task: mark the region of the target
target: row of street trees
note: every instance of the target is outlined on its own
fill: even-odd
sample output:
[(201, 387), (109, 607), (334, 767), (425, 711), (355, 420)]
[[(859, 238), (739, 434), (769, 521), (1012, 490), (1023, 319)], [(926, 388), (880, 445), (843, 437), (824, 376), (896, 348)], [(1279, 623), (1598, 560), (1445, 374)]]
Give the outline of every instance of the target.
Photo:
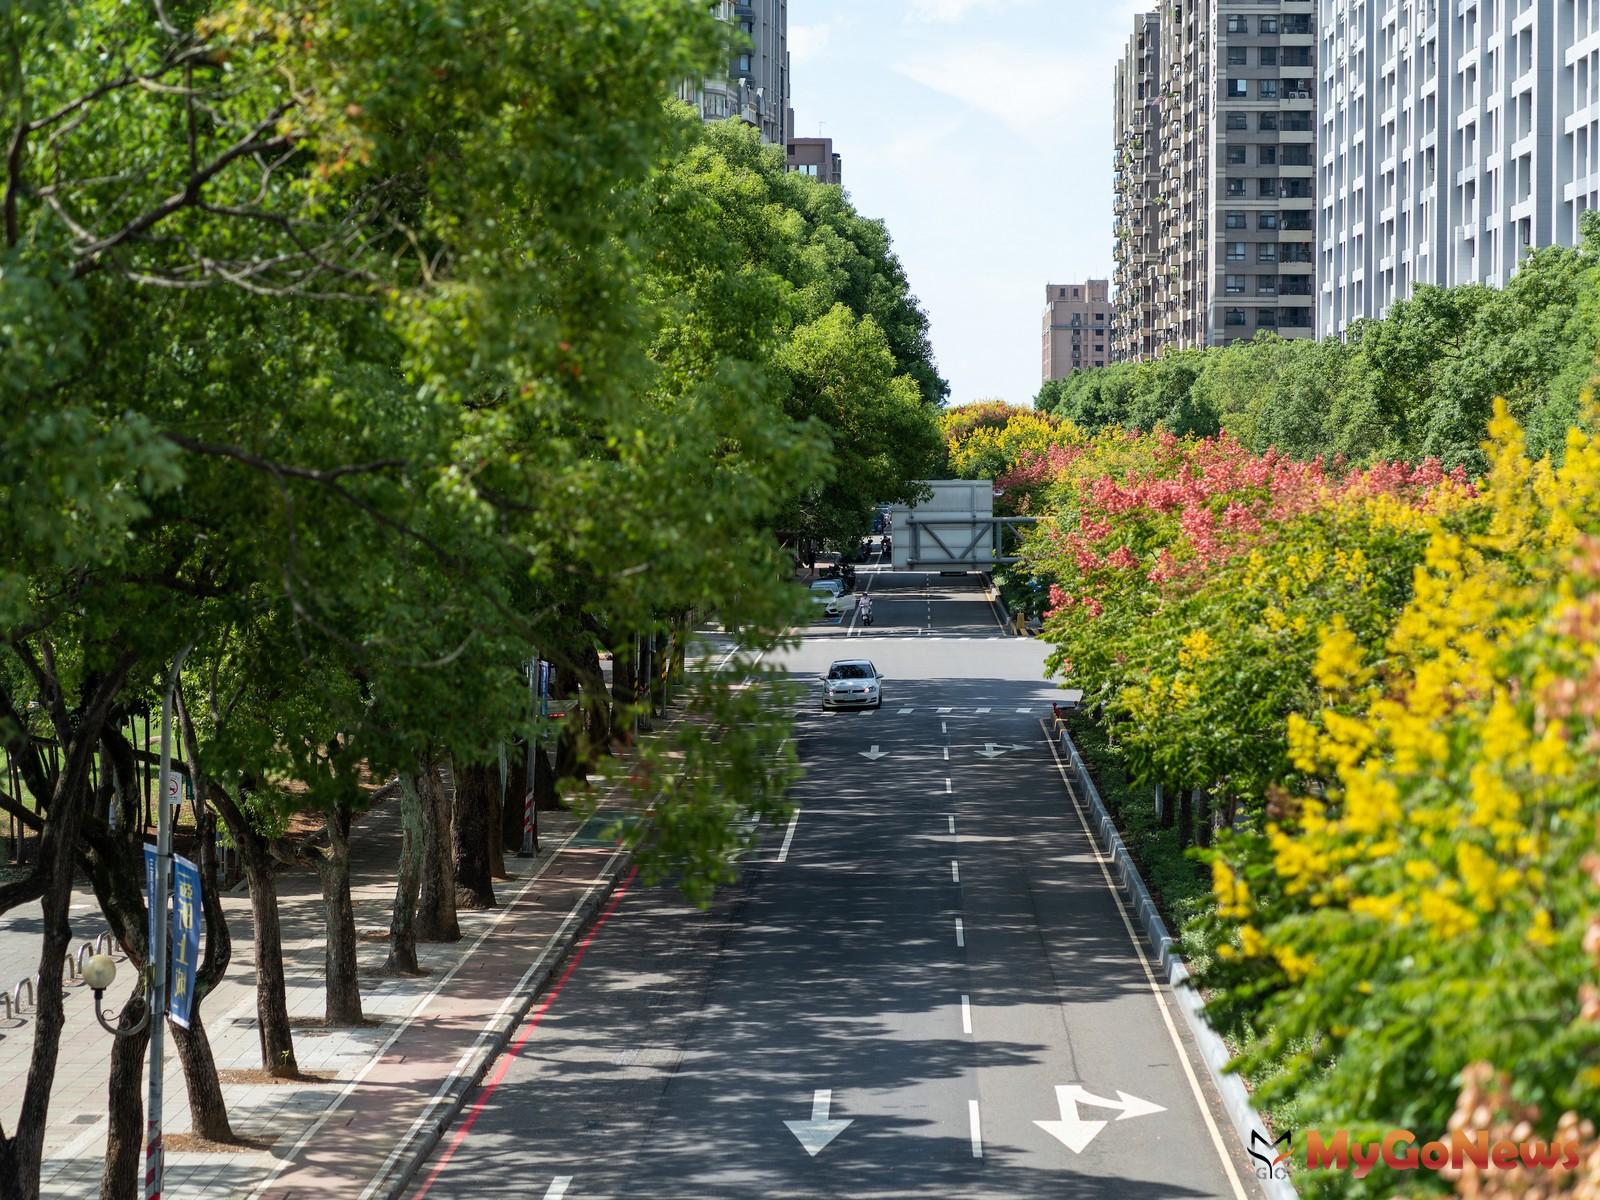
[[(0, 19), (0, 125), (6, 135), (0, 233), (0, 736), (25, 785), (0, 805), (39, 840), (33, 868), (0, 887), (0, 910), (43, 905), (39, 1003), (21, 1119), (0, 1140), (0, 1193), (33, 1198), (65, 1017), (61, 986), (74, 872), (84, 872), (131, 963), (146, 962), (139, 783), (153, 756), (124, 735), (126, 717), (153, 708), (167, 665), (188, 648), (177, 705), (209, 877), (201, 1000), (229, 963), (210, 836), (218, 821), (251, 886), (263, 1069), (294, 1074), (274, 879), (287, 864), (314, 864), (325, 899), (329, 1022), (362, 1018), (348, 869), (355, 822), (381, 788), (393, 796), (405, 832), (389, 966), (414, 971), (416, 941), (457, 937), (456, 906), (491, 903), (501, 747), (533, 754), (543, 790), (583, 797), (582, 777), (654, 705), (697, 617), (716, 618), (753, 653), (776, 643), (797, 609), (778, 535), (844, 540), (864, 532), (874, 501), (904, 499), (942, 451), (934, 414), (944, 395), (918, 310), (880, 224), (859, 218), (841, 192), (784, 172), (782, 156), (739, 127), (710, 127), (662, 97), (728, 54), (725, 27), (699, 6), (660, 0), (422, 0), (399, 9), (383, 0), (215, 0), (145, 5), (17, 0)], [(745, 658), (683, 675), (690, 718), (637, 754), (630, 777), (658, 812), (643, 860), (700, 898), (727, 875), (739, 817), (778, 815), (789, 770)], [(145, 1037), (111, 1044), (110, 1123), (102, 1195), (135, 1195)], [(192, 1031), (176, 1031), (198, 1134), (232, 1136), (198, 1005)], [(522, 664), (535, 654), (555, 663), (569, 690), (553, 759), (533, 743)], [(321, 818), (316, 839), (285, 837), (292, 814)], [(125, 1031), (143, 1018), (143, 987), (119, 1015)], [(457, 782), (454, 812), (440, 785), (446, 768)]]
[(1167, 353), (1157, 360), (1082, 371), (1043, 385), (1035, 404), (1088, 430), (1109, 426), (1209, 435), (1224, 429), (1257, 454), (1272, 448), (1300, 459), (1341, 455), (1349, 461), (1438, 459), (1448, 470), (1460, 465), (1476, 474), (1488, 467), (1481, 443), (1496, 397), (1504, 398), (1536, 455), (1563, 454), (1565, 432), (1579, 416), (1578, 397), (1592, 370), (1592, 336), (1600, 308), (1600, 218), (1589, 218), (1582, 246), (1540, 248), (1525, 259), (1506, 288), (1420, 286), (1381, 319), (1356, 322), (1344, 340), (1285, 340), (1269, 333), (1222, 348)]

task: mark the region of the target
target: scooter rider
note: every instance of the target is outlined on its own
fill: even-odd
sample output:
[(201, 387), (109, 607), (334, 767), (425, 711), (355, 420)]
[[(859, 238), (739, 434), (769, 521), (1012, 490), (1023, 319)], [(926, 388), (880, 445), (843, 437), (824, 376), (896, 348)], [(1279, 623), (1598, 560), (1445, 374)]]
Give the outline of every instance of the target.
[(869, 626), (873, 624), (873, 617), (872, 602), (869, 594), (863, 594), (859, 603), (861, 623)]

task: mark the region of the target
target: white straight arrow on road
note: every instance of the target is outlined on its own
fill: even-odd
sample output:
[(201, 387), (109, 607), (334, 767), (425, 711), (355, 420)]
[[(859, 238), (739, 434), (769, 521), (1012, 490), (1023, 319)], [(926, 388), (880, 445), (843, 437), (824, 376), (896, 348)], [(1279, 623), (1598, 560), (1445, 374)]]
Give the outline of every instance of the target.
[(853, 1121), (848, 1119), (831, 1121), (828, 1117), (831, 1103), (831, 1089), (817, 1089), (813, 1095), (811, 1120), (807, 1121), (785, 1120), (785, 1124), (796, 1137), (809, 1156), (814, 1157)]
[(857, 752), (870, 760), (875, 761), (883, 757), (888, 757), (890, 752), (880, 751), (878, 744), (872, 744), (870, 751)]
[(1058, 1086), (1055, 1090), (1061, 1115), (1059, 1120), (1033, 1122), (1059, 1140), (1075, 1153), (1081, 1153), (1109, 1122), (1102, 1120), (1086, 1120), (1079, 1116), (1077, 1106), (1080, 1102), (1097, 1108), (1119, 1109), (1118, 1120), (1165, 1111), (1164, 1107), (1117, 1090), (1117, 1100), (1109, 1100), (1090, 1093), (1079, 1084)]

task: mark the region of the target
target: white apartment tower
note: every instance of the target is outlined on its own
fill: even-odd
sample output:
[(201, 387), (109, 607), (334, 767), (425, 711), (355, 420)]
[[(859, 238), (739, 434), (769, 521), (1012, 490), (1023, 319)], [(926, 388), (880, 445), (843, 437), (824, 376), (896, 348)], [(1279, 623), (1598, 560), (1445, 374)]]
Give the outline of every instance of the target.
[(1600, 0), (1319, 0), (1319, 335), (1341, 335), (1359, 318), (1381, 316), (1417, 284), (1504, 286), (1523, 255), (1536, 246), (1577, 243), (1581, 215), (1600, 201)]

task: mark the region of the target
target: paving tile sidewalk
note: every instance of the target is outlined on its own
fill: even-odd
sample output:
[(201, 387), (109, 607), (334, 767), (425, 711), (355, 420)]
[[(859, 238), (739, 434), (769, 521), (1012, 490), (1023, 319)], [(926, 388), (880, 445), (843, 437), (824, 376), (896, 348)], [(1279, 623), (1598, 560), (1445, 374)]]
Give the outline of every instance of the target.
[[(379, 1168), (404, 1165), (392, 1149), (425, 1111), (445, 1120), (452, 1109), (433, 1098), (452, 1072), (461, 1092), (501, 1043), (483, 1030), (514, 1025), (540, 981), (535, 965), (554, 967), (623, 866), (623, 857), (597, 837), (604, 817), (582, 826), (568, 813), (541, 814), (542, 854), (533, 859), (507, 858), (511, 880), (497, 883), (498, 910), (461, 913), (462, 941), (418, 947), (424, 977), (401, 979), (381, 972), (398, 848), (392, 804), (363, 816), (353, 840), (352, 880), (364, 1009), (372, 1025), (358, 1029), (296, 1028), (296, 1052), (301, 1071), (332, 1076), (323, 1084), (224, 1083), (234, 1133), (271, 1148), (227, 1153), (168, 1152), (165, 1191), (172, 1197), (362, 1197)], [(104, 1150), (110, 1038), (96, 1023), (86, 988), (68, 989), (67, 1016), (41, 1173), (42, 1194), (55, 1200), (96, 1196)], [(233, 943), (231, 970), (203, 1006), (208, 1034), (220, 1072), (259, 1068), (249, 901), (243, 893), (224, 897)], [(322, 1014), (324, 987), (321, 899), (315, 873), (294, 870), (279, 878), (290, 1017), (313, 1021)], [(0, 1118), (14, 1125), (31, 1052), (33, 1024), (23, 1018), (0, 1021)], [(36, 905), (0, 917), (0, 987), (36, 971), (41, 921)], [(169, 1038), (164, 1129), (169, 1136), (192, 1129), (182, 1074)], [(74, 897), (73, 942), (91, 939), (105, 926), (90, 892), (82, 888)], [(133, 983), (125, 965), (105, 1005), (114, 1014)], [(618, 811), (610, 800), (600, 812)]]

